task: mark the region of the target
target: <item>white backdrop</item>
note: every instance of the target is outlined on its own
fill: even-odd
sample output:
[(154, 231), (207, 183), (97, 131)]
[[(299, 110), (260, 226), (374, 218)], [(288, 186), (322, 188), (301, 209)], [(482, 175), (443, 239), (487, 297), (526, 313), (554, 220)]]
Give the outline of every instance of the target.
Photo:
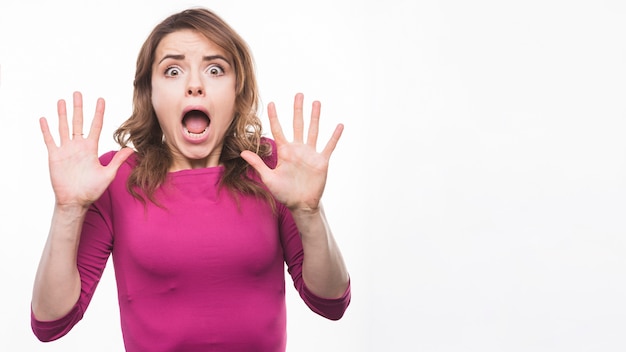
[(73, 90), (82, 90), (88, 113), (94, 110), (96, 97), (105, 97), (107, 105), (100, 153), (116, 148), (111, 132), (130, 115), (135, 60), (140, 46), (153, 26), (171, 13), (199, 4), (215, 10), (247, 40), (255, 55), (263, 104), (276, 101), (283, 124), (289, 126), (293, 94), (304, 91), (306, 102), (321, 99), (324, 140), (339, 121), (347, 127), (333, 158), (324, 201), (328, 216), (352, 275), (353, 301), (342, 321), (331, 322), (312, 314), (296, 296), (288, 278), (288, 351), (626, 351), (626, 222), (626, 108), (626, 3), (620, 0), (440, 1), (218, 1), (110, 1), (94, 4), (83, 1), (61, 0), (25, 2), (5, 1), (0, 4), (0, 106), (2, 166), (0, 192), (3, 206), (0, 215), (0, 351), (123, 351), (114, 279), (110, 265), (83, 320), (62, 340), (43, 344), (30, 332), (29, 307), (33, 279), (48, 230), (53, 201), (47, 170), (47, 156), (37, 122), (42, 115), (55, 122), (57, 98), (71, 99)]

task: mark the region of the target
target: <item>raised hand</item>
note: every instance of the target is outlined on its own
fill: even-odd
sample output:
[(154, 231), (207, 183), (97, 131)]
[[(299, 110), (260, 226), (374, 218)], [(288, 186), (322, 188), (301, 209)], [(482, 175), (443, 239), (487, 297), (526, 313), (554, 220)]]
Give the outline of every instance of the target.
[(133, 151), (129, 148), (124, 148), (117, 153), (108, 166), (102, 166), (98, 158), (98, 142), (102, 128), (105, 103), (101, 97), (97, 101), (95, 114), (88, 135), (83, 134), (83, 109), (82, 96), (80, 92), (73, 92), (73, 111), (71, 132), (68, 124), (66, 104), (64, 100), (59, 100), (57, 106), (60, 143), (57, 147), (46, 120), (43, 116), (40, 120), (40, 125), (44, 141), (48, 151), (49, 168), (51, 181), (55, 196), (57, 205), (61, 206), (70, 205), (88, 206), (100, 197), (106, 188), (112, 181), (119, 167)]
[(268, 168), (258, 155), (249, 151), (242, 152), (241, 157), (256, 169), (265, 184), (276, 199), (292, 210), (317, 211), (320, 205), (320, 201), (325, 187), (328, 171), (329, 159), (339, 140), (343, 131), (343, 124), (337, 125), (329, 141), (321, 152), (317, 152), (316, 147), (319, 129), (319, 122), (321, 106), (320, 101), (314, 101), (312, 105), (311, 117), (306, 142), (304, 140), (303, 101), (305, 97), (300, 93), (295, 95), (294, 103), (293, 128), (293, 142), (289, 142), (285, 137), (278, 119), (274, 103), (268, 104), (268, 114), (271, 130), (278, 149), (278, 162), (275, 169)]

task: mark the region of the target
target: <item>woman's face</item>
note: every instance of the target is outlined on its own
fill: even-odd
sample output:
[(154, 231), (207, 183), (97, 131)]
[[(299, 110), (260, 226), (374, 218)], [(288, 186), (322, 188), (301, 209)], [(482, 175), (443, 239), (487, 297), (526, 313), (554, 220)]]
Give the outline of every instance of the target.
[(185, 169), (218, 166), (225, 134), (234, 116), (236, 77), (232, 63), (232, 58), (219, 47), (200, 33), (190, 30), (181, 30), (169, 34), (163, 38), (156, 48), (152, 71), (152, 103), (167, 144), (173, 154), (173, 163), (170, 172)]

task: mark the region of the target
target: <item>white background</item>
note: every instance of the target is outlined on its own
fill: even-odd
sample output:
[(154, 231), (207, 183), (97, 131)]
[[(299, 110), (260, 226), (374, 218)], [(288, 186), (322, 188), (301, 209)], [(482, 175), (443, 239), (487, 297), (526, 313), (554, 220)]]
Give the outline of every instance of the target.
[(109, 265), (85, 318), (63, 339), (44, 345), (30, 332), (29, 307), (33, 278), (48, 229), (53, 202), (47, 168), (47, 156), (37, 121), (43, 115), (55, 122), (57, 98), (71, 99), (73, 90), (83, 91), (87, 112), (93, 111), (97, 96), (108, 101), (100, 153), (116, 148), (111, 132), (130, 115), (135, 60), (139, 49), (152, 27), (171, 13), (199, 4), (215, 10), (249, 42), (256, 60), (263, 105), (275, 100), (284, 126), (289, 129), (293, 94), (303, 91), (306, 101), (322, 100), (323, 141), (339, 121), (347, 127), (333, 158), (324, 200), (328, 216), (352, 275), (353, 301), (342, 321), (329, 322), (307, 310), (288, 280), (288, 351), (626, 351), (626, 141), (626, 107), (626, 2), (620, 0), (442, 1), (397, 0), (381, 1), (109, 1), (96, 4), (83, 1), (3, 1), (0, 7), (0, 150), (2, 154), (0, 186), (0, 351), (122, 351), (113, 269)]

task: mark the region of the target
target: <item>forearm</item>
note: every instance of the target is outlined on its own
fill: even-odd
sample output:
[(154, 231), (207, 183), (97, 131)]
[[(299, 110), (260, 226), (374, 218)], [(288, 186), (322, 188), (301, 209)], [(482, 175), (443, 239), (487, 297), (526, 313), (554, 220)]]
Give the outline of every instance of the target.
[(336, 243), (324, 214), (322, 206), (314, 211), (300, 211), (296, 210), (292, 211), (292, 215), (301, 234), (304, 254), (303, 267), (302, 275), (305, 283), (311, 292), (323, 298), (338, 298), (343, 295), (348, 286), (349, 280), (349, 276), (339, 248)]
[(33, 313), (37, 319), (46, 321), (55, 320), (62, 317), (69, 312), (79, 299), (81, 288), (81, 281), (77, 266), (77, 252), (82, 226), (87, 210), (83, 207), (57, 207), (54, 210), (49, 234), (41, 258), (35, 279), (32, 300)]

